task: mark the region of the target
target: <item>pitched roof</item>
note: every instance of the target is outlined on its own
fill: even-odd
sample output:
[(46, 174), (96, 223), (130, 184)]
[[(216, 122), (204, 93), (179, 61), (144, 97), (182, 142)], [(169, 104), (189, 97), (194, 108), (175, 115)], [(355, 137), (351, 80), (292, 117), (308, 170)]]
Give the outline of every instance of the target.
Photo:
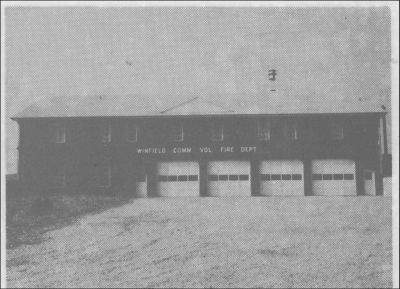
[(131, 116), (135, 117), (144, 116), (161, 116), (166, 115), (173, 116), (202, 115), (225, 115), (280, 114), (308, 114), (331, 113), (383, 113), (387, 111), (379, 104), (370, 102), (343, 102), (311, 101), (293, 100), (289, 101), (276, 97), (268, 98), (261, 96), (237, 96), (227, 95), (210, 98), (209, 96), (184, 98), (176, 96), (163, 96), (155, 97), (139, 95), (113, 96), (100, 96), (92, 96), (63, 98), (57, 97), (36, 102), (14, 116), (13, 118), (66, 117), (96, 117)]
[(199, 97), (195, 97), (187, 101), (180, 103), (179, 104), (162, 111), (160, 111), (160, 114), (167, 115), (218, 115), (231, 114), (235, 113), (235, 110), (223, 106), (204, 99), (199, 99)]

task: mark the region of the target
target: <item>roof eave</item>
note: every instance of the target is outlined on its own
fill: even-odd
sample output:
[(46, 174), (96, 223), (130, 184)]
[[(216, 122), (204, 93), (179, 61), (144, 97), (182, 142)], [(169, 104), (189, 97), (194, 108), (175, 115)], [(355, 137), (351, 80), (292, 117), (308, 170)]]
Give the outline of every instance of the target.
[(325, 112), (303, 113), (275, 113), (267, 114), (269, 113), (251, 114), (239, 114), (241, 113), (234, 114), (205, 114), (171, 115), (166, 115), (162, 114), (158, 115), (138, 115), (134, 116), (124, 115), (92, 116), (35, 116), (16, 116), (10, 117), (11, 120), (16, 121), (23, 119), (67, 119), (90, 118), (94, 119), (97, 118), (160, 118), (183, 117), (227, 117), (260, 116), (306, 116), (329, 115), (370, 115), (374, 114), (379, 115), (387, 114), (389, 111), (372, 111), (368, 112)]

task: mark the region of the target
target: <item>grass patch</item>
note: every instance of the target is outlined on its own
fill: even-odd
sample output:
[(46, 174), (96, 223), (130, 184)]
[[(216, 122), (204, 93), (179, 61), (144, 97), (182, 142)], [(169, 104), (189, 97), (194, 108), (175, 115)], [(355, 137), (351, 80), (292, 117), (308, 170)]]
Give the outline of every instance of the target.
[(7, 178), (7, 185), (6, 208), (6, 245), (7, 249), (12, 249), (24, 244), (36, 244), (44, 241), (44, 234), (47, 232), (75, 222), (78, 218), (88, 214), (97, 213), (115, 207), (122, 205), (130, 201), (130, 198), (126, 196), (118, 196), (98, 195), (83, 193), (64, 194), (56, 193), (51, 193), (43, 195), (23, 191), (18, 184), (18, 180)]
[(20, 256), (20, 257), (13, 258), (7, 261), (7, 266), (10, 267), (17, 267), (25, 265), (28, 265), (32, 263), (28, 260), (28, 258), (24, 256)]

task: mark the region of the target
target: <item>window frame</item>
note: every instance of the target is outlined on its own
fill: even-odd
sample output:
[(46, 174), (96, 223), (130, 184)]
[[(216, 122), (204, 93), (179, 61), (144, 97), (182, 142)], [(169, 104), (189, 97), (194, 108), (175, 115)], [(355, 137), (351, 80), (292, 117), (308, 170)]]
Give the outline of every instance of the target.
[(178, 182), (178, 175), (167, 175), (167, 181), (170, 182)]
[(188, 180), (188, 175), (178, 175), (178, 182), (187, 182)]
[(282, 179), (282, 178), (281, 174), (271, 174), (270, 176), (270, 180), (273, 181), (281, 181)]
[(270, 181), (271, 179), (271, 174), (269, 174), (261, 173), (260, 176), (260, 180), (263, 181)]
[(229, 175), (225, 174), (221, 175), (218, 175), (218, 181), (228, 181), (229, 179)]
[(166, 175), (158, 175), (157, 178), (157, 182), (167, 182), (168, 180), (168, 176)]
[(188, 175), (188, 179), (189, 183), (191, 181), (199, 181), (199, 179), (198, 175)]
[(344, 180), (344, 176), (345, 175), (336, 173), (334, 174), (333, 175), (333, 180), (342, 180), (340, 181)]
[[(336, 121), (332, 121), (330, 125), (330, 138), (333, 140), (342, 140), (345, 138), (344, 127), (343, 123), (339, 123)], [(340, 129), (340, 136), (338, 137), (339, 134), (336, 133), (336, 129)]]
[[(271, 121), (269, 120), (258, 120), (257, 125), (257, 138), (260, 140), (269, 141), (271, 138)], [(265, 129), (267, 129), (267, 133), (265, 136)]]
[[(184, 127), (182, 123), (178, 123), (180, 124), (175, 124), (171, 125), (168, 131), (170, 132), (168, 136), (168, 140), (171, 142), (183, 142), (184, 140)], [(172, 133), (174, 129), (175, 129), (178, 128), (180, 133), (179, 136), (180, 137), (175, 137), (179, 135), (178, 134), (174, 134)]]
[[(112, 139), (111, 124), (112, 123), (106, 123), (101, 126), (100, 136), (101, 138), (101, 143), (106, 144), (111, 143)], [(104, 134), (106, 128), (107, 132), (107, 135)]]
[(323, 174), (317, 173), (313, 173), (312, 176), (312, 180), (315, 181), (322, 181), (323, 179)]
[(355, 179), (355, 175), (352, 173), (344, 173), (343, 176), (344, 176), (343, 180), (346, 181), (354, 181)]
[(229, 175), (228, 177), (229, 179), (227, 180), (232, 181), (239, 181), (239, 175)]
[(239, 181), (249, 181), (249, 179), (250, 179), (248, 174), (240, 174), (239, 177)]
[[(125, 139), (129, 142), (134, 143), (138, 142), (138, 134), (139, 129), (137, 124), (131, 123), (126, 123), (125, 128)], [(131, 134), (133, 127), (135, 131), (135, 139), (132, 139), (130, 138)]]
[[(224, 133), (224, 125), (222, 124), (212, 125), (210, 132), (210, 140), (213, 142), (220, 142), (224, 141), (225, 136)], [(216, 138), (214, 133), (217, 129), (220, 130), (219, 138)]]
[(302, 174), (292, 174), (291, 180), (294, 181), (298, 181), (303, 179)]
[(216, 174), (208, 174), (207, 180), (210, 181), (218, 181), (218, 175)]
[[(290, 141), (295, 141), (299, 139), (298, 128), (298, 121), (296, 120), (288, 120), (290, 121), (285, 121), (284, 126), (284, 138)], [(293, 138), (290, 133), (293, 128), (294, 133)]]
[(57, 144), (61, 144), (66, 143), (66, 129), (65, 125), (61, 124), (57, 124), (55, 127), (54, 136), (54, 142)]

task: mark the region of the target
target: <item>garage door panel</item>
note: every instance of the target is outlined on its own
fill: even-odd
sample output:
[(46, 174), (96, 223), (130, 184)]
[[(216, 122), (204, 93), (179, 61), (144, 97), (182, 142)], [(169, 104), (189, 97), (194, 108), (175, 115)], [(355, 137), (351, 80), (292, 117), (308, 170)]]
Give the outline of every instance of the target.
[(250, 163), (247, 161), (213, 161), (208, 163), (208, 173), (211, 174), (229, 174), (227, 175), (234, 174), (249, 174), (250, 172)]
[(157, 163), (157, 192), (158, 196), (165, 197), (174, 197), (199, 196), (199, 166), (197, 162), (166, 162), (162, 163)]
[(332, 174), (336, 173), (343, 174), (347, 173), (354, 174), (355, 169), (355, 165), (354, 161), (350, 160), (339, 160), (332, 159), (328, 160), (314, 160), (312, 163), (312, 169), (314, 174), (314, 172), (322, 174), (326, 173), (327, 174)]
[(266, 161), (262, 161), (260, 164), (260, 194), (267, 196), (277, 196), (294, 195), (299, 196), (304, 195), (304, 178), (303, 174), (304, 170), (303, 162), (299, 160), (270, 160)]
[(179, 175), (190, 174), (194, 174), (198, 175), (199, 171), (199, 166), (197, 162), (165, 162), (163, 163), (158, 163), (157, 168), (158, 166), (157, 170), (159, 175)]
[(199, 183), (197, 182), (191, 182), (193, 183), (185, 182), (160, 182), (158, 188), (158, 195), (164, 197), (185, 197), (189, 196), (191, 197), (195, 197), (199, 196)]
[(356, 195), (355, 166), (355, 162), (351, 160), (341, 160), (331, 159), (329, 160), (314, 160), (312, 163), (312, 187), (314, 195), (324, 195), (328, 196), (339, 195)]
[(260, 165), (260, 173), (275, 174), (273, 173), (282, 174), (294, 174), (298, 173), (303, 174), (303, 162), (299, 160), (271, 160), (267, 161), (262, 161)]
[(356, 195), (356, 191), (355, 182), (348, 181), (342, 182), (335, 181), (331, 180), (333, 181), (313, 181), (313, 194), (315, 195), (326, 196), (347, 196)]
[(209, 162), (207, 170), (208, 172), (207, 188), (209, 196), (251, 196), (250, 175), (250, 163), (246, 161), (216, 161), (212, 162)]

